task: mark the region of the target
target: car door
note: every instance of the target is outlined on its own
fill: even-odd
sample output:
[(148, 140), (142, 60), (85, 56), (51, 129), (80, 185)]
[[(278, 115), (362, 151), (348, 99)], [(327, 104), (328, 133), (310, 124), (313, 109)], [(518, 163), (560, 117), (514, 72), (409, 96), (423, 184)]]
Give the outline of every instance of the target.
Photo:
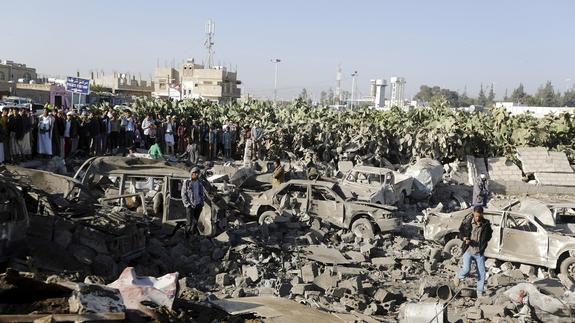
[(165, 194), (166, 198), (164, 202), (165, 203), (163, 223), (170, 221), (186, 221), (186, 212), (185, 208), (183, 204), (181, 193), (182, 188), (184, 179), (180, 178), (168, 177), (168, 183), (170, 184), (165, 186), (166, 193)]
[(547, 263), (548, 237), (547, 233), (543, 228), (527, 217), (514, 213), (506, 213), (502, 223), (501, 246), (499, 254), (502, 259), (537, 265), (544, 265)]
[(344, 222), (344, 204), (342, 200), (337, 197), (335, 193), (325, 186), (317, 185), (311, 185), (311, 192), (309, 213), (313, 216), (318, 217), (341, 227)]
[(490, 220), (492, 230), (493, 230), (491, 239), (490, 240), (485, 251), (485, 255), (489, 257), (496, 257), (500, 251), (501, 245), (502, 230), (501, 228), (503, 220), (503, 212), (492, 212), (486, 211), (484, 214), (485, 219)]
[(280, 206), (282, 199), (287, 196), (289, 200), (289, 209), (293, 209), (300, 213), (304, 213), (308, 211), (308, 185), (300, 184), (295, 184), (293, 183), (288, 185), (283, 189), (277, 192), (273, 199), (275, 205)]

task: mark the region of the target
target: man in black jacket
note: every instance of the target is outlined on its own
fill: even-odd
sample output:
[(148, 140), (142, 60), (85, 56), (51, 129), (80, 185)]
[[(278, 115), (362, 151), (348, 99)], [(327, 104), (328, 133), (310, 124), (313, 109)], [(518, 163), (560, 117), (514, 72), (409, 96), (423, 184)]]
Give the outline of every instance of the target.
[(463, 257), (463, 267), (454, 280), (454, 284), (458, 286), (460, 281), (469, 273), (472, 259), (476, 262), (477, 272), (478, 272), (477, 295), (478, 297), (482, 296), (484, 290), (486, 270), (485, 269), (485, 259), (484, 252), (492, 235), (492, 230), (490, 222), (483, 218), (483, 207), (477, 205), (473, 211), (473, 215), (464, 219), (461, 224), (459, 230), (459, 236), (463, 243), (462, 247)]

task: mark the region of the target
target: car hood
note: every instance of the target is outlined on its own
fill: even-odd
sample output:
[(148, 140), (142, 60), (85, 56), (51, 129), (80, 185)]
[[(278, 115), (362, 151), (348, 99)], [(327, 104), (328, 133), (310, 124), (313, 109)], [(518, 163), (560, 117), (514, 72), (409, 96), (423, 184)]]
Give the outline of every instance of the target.
[(398, 208), (394, 206), (386, 205), (379, 204), (361, 201), (355, 201), (353, 202), (348, 202), (348, 205), (355, 209), (377, 209), (384, 210), (392, 212), (397, 211)]

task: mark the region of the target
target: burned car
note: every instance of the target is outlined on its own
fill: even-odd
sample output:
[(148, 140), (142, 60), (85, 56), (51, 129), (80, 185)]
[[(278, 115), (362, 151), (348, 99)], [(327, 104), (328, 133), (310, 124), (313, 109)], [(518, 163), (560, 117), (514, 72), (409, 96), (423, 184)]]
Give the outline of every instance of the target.
[[(185, 180), (190, 178), (189, 168), (177, 165), (173, 165), (163, 161), (133, 157), (94, 157), (86, 161), (77, 171), (74, 178), (97, 194), (102, 202), (123, 206), (137, 210), (141, 213), (157, 217), (164, 223), (175, 225), (185, 222), (186, 214), (181, 195), (181, 189)], [(222, 218), (226, 207), (216, 195), (207, 181), (203, 181), (206, 192), (206, 200), (198, 226), (203, 235), (213, 235), (217, 230), (216, 225), (222, 226), (224, 222)]]
[[(12, 182), (18, 191), (10, 190), (10, 194), (14, 194), (6, 205), (22, 214), (16, 217), (21, 218), (25, 214), (25, 239), (21, 246), (27, 247), (34, 267), (56, 271), (67, 270), (106, 275), (114, 274), (116, 269), (113, 264), (120, 261), (127, 262), (142, 255), (147, 242), (148, 221), (138, 216), (134, 212), (116, 210), (111, 207), (99, 205), (97, 199), (80, 183), (73, 178), (44, 171), (8, 165), (4, 167), (0, 178)], [(18, 228), (24, 230), (23, 224)]]
[(19, 189), (12, 183), (4, 179), (0, 179), (0, 262), (5, 261), (6, 258), (18, 252), (23, 243), (26, 238), (26, 233), (29, 226), (29, 218), (25, 202)]
[(377, 232), (389, 232), (398, 229), (401, 225), (401, 219), (395, 214), (396, 207), (353, 201), (347, 198), (337, 183), (318, 180), (291, 180), (275, 188), (262, 193), (251, 201), (250, 214), (258, 217), (260, 223), (270, 223), (286, 209), (292, 209), (299, 213), (304, 213), (327, 221), (336, 226), (350, 230), (360, 237), (372, 237)]
[(340, 184), (343, 189), (353, 194), (357, 199), (374, 203), (391, 205), (395, 204), (402, 205), (406, 204), (408, 198), (411, 193), (413, 182), (413, 178), (398, 172), (385, 168), (366, 166), (355, 166), (347, 172), (342, 179)]
[[(554, 269), (559, 268), (560, 272), (566, 273), (575, 278), (575, 237), (558, 232), (554, 227), (545, 224), (532, 214), (515, 212), (507, 210), (498, 210), (486, 209), (483, 216), (490, 221), (493, 231), (492, 237), (487, 246), (485, 253), (486, 257), (507, 261), (529, 264)], [(472, 216), (472, 208), (451, 213), (435, 212), (429, 209), (424, 212), (424, 237), (428, 240), (436, 241), (444, 245), (444, 251), (455, 257), (461, 256), (461, 246), (462, 242), (458, 237), (459, 226), (464, 219)]]

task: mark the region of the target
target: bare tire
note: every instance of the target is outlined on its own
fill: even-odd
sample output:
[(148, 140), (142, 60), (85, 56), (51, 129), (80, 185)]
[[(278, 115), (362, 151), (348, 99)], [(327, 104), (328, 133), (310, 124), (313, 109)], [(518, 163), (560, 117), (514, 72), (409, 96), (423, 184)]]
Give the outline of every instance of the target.
[(462, 248), (461, 250), (462, 241), (459, 239), (452, 239), (447, 242), (444, 247), (443, 250), (446, 254), (453, 258), (458, 258), (462, 256)]
[(569, 276), (574, 279), (575, 279), (575, 256), (571, 256), (573, 257), (569, 257), (564, 260), (563, 261), (560, 266), (560, 272)]
[(374, 229), (373, 225), (368, 219), (364, 218), (358, 218), (353, 222), (351, 226), (351, 230), (357, 237), (364, 238), (373, 238), (374, 236)]
[(277, 216), (277, 213), (273, 211), (264, 211), (260, 216), (258, 220), (258, 222), (260, 225), (267, 224), (272, 224), (275, 220)]

